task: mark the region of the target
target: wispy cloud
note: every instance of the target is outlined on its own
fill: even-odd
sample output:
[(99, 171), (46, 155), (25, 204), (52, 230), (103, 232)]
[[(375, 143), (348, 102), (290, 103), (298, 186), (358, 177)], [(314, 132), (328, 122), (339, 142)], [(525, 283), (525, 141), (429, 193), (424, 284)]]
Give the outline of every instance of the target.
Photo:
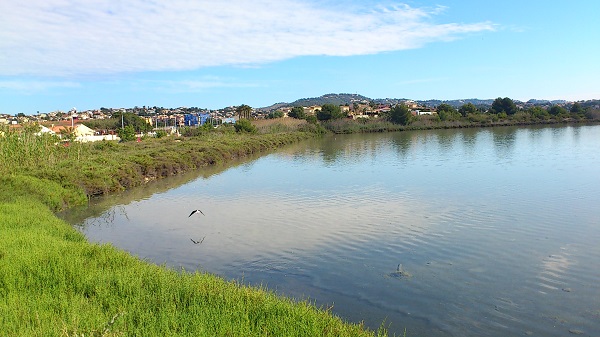
[(80, 83), (71, 81), (56, 81), (34, 80), (30, 80), (24, 79), (22, 80), (0, 80), (0, 89), (4, 89), (8, 90), (22, 93), (27, 94), (31, 94), (52, 89), (59, 88), (76, 88), (81, 87)]
[(285, 0), (232, 0), (228, 1), (202, 0), (193, 1), (181, 0), (160, 1), (156, 0), (32, 0), (28, 1), (3, 1), (0, 6), (3, 16), (0, 34), (0, 75), (9, 76), (22, 75), (71, 77), (80, 75), (169, 70), (186, 70), (212, 66), (258, 64), (307, 55), (343, 56), (369, 54), (415, 48), (437, 41), (449, 41), (470, 33), (495, 30), (494, 24), (487, 22), (467, 24), (457, 23), (435, 23), (434, 18), (443, 8), (416, 8), (405, 5), (384, 5), (366, 10), (358, 5), (343, 8), (327, 6), (317, 1)]
[(138, 82), (138, 85), (143, 88), (151, 88), (156, 91), (171, 93), (197, 93), (204, 92), (209, 89), (218, 88), (252, 88), (261, 86), (260, 84), (252, 82), (247, 82), (232, 78), (225, 78), (210, 76), (197, 79), (173, 80), (160, 80), (144, 81)]

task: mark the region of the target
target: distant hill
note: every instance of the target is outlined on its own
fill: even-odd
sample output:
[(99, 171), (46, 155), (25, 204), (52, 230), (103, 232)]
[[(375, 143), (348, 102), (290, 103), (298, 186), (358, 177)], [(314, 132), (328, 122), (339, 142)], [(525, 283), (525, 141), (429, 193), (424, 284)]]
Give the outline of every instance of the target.
[[(288, 103), (283, 102), (274, 104), (268, 107), (258, 108), (258, 110), (265, 111), (271, 111), (286, 107), (301, 106), (305, 107), (310, 106), (327, 104), (342, 105), (351, 105), (356, 102), (359, 103), (366, 103), (373, 102), (379, 104), (396, 104), (410, 100), (403, 98), (378, 98), (374, 99), (358, 94), (341, 93), (339, 94), (330, 93), (319, 97), (308, 98), (304, 98)], [(458, 108), (464, 104), (471, 103), (476, 106), (486, 107), (490, 107), (495, 99), (480, 99), (472, 98), (470, 99), (442, 100), (433, 99), (427, 100), (413, 100), (420, 105), (430, 107), (435, 107), (443, 103), (448, 104), (454, 107)], [(537, 105), (550, 104), (565, 104), (566, 100), (551, 100), (553, 101), (532, 99), (526, 102), (522, 102), (514, 100), (515, 103), (521, 103)]]
[(363, 102), (367, 103), (372, 99), (358, 94), (352, 94), (342, 93), (340, 94), (327, 94), (319, 97), (311, 98), (305, 98), (299, 99), (291, 103), (292, 106), (307, 106), (329, 104), (340, 105), (351, 104), (355, 102)]
[[(409, 100), (405, 98), (378, 98), (374, 99), (358, 94), (341, 93), (339, 94), (330, 93), (319, 97), (303, 98), (297, 100), (289, 103), (283, 102), (257, 109), (263, 111), (272, 111), (284, 107), (303, 106), (303, 107), (326, 104), (343, 105), (351, 105), (356, 102), (359, 103), (368, 103), (372, 101), (378, 104), (397, 104)], [(485, 105), (490, 107), (494, 99), (484, 99), (486, 100), (476, 99), (450, 100), (433, 100), (417, 100), (416, 102), (422, 105), (429, 106), (437, 106), (443, 103), (449, 104), (456, 107), (459, 107), (467, 103), (471, 103), (477, 106)]]

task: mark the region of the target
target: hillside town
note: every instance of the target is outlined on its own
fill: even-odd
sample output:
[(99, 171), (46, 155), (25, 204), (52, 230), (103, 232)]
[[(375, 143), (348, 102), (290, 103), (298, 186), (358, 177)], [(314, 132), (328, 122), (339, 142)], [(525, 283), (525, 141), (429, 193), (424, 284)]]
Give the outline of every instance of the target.
[[(475, 101), (478, 111), (485, 112), (490, 108), (491, 100), (472, 100), (439, 101), (435, 100), (423, 101), (388, 99), (382, 99), (372, 100), (360, 95), (336, 94), (330, 94), (313, 99), (304, 99), (288, 104), (282, 103), (262, 108), (249, 108), (247, 115), (239, 116), (238, 106), (231, 106), (215, 110), (193, 107), (168, 108), (153, 106), (147, 106), (128, 108), (103, 108), (79, 111), (75, 107), (65, 112), (60, 110), (32, 115), (27, 115), (20, 113), (15, 115), (5, 114), (0, 114), (0, 125), (7, 125), (11, 128), (17, 129), (25, 125), (33, 123), (39, 124), (42, 128), (41, 132), (47, 132), (59, 135), (64, 134), (66, 130), (73, 132), (79, 140), (90, 141), (109, 139), (116, 139), (114, 130), (94, 130), (84, 125), (89, 121), (109, 119), (126, 114), (133, 114), (142, 118), (155, 130), (163, 130), (169, 133), (176, 133), (179, 127), (189, 127), (202, 125), (208, 121), (216, 127), (222, 124), (233, 124), (241, 117), (256, 120), (272, 118), (287, 118), (294, 107), (302, 106), (305, 116), (315, 115), (322, 108), (321, 104), (313, 103), (325, 102), (346, 101), (339, 105), (341, 112), (350, 119), (376, 118), (382, 114), (390, 111), (393, 106), (399, 103), (405, 104), (413, 116), (437, 114), (438, 106), (451, 104), (457, 108), (461, 105)], [(574, 103), (565, 101), (552, 101), (530, 100), (526, 102), (515, 101), (516, 107), (522, 109), (535, 106), (547, 109), (553, 106), (560, 106), (567, 109)], [(593, 109), (600, 109), (600, 101), (594, 100), (587, 105)]]

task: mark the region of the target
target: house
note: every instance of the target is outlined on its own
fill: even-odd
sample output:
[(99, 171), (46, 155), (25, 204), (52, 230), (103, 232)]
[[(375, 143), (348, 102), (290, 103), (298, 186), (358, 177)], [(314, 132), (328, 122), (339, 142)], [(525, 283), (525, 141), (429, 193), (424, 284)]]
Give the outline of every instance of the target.
[(36, 133), (36, 135), (49, 134), (55, 134), (55, 132), (51, 129), (45, 126), (41, 126), (41, 130)]
[(88, 127), (83, 124), (78, 124), (74, 127), (73, 131), (77, 139), (78, 138), (83, 138), (88, 136), (92, 136), (96, 133), (95, 132), (94, 130)]

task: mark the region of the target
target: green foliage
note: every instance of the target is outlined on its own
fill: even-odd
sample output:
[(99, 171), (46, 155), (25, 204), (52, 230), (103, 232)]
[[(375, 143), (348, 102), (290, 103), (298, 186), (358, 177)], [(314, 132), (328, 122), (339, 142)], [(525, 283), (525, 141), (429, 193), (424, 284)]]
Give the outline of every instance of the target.
[(537, 106), (534, 106), (527, 109), (526, 112), (530, 114), (533, 118), (538, 119), (547, 119), (549, 116), (549, 114), (547, 110), (541, 107)]
[(245, 104), (241, 104), (243, 105), (238, 106), (236, 110), (237, 116), (238, 114), (238, 119), (250, 119), (251, 117), (252, 108), (249, 106)]
[(513, 100), (507, 97), (503, 98), (498, 97), (494, 101), (489, 111), (489, 113), (494, 114), (499, 114), (504, 113), (507, 115), (511, 115), (515, 114), (518, 110)]
[(134, 127), (132, 125), (128, 125), (118, 130), (117, 133), (122, 142), (132, 141), (136, 139), (136, 135)]
[(257, 132), (257, 129), (249, 120), (245, 119), (238, 119), (234, 125), (236, 132), (241, 133), (239, 132), (245, 133), (249, 133), (253, 134)]
[(155, 137), (160, 139), (161, 138), (165, 137), (167, 136), (167, 132), (164, 130), (157, 130), (155, 133)]
[(569, 112), (563, 107), (558, 105), (553, 105), (548, 111), (550, 115), (555, 116), (560, 116), (565, 115)]
[(104, 150), (113, 149), (117, 147), (117, 142), (113, 141), (106, 140), (102, 140), (102, 141), (92, 143), (92, 145), (93, 149), (101, 151)]
[(333, 119), (339, 119), (345, 117), (341, 110), (340, 106), (335, 105), (331, 104), (324, 104), (321, 108), (321, 110), (317, 112), (316, 116), (318, 120), (323, 121), (325, 121)]
[(284, 113), (283, 111), (277, 110), (278, 111), (271, 112), (268, 114), (266, 118), (269, 119), (283, 118), (285, 114)]
[(79, 190), (66, 189), (57, 182), (46, 179), (40, 179), (24, 175), (11, 175), (0, 176), (0, 202), (13, 202), (22, 198), (32, 198), (42, 203), (48, 207), (53, 211), (58, 211), (70, 206), (86, 204), (87, 200), (86, 196)]
[(314, 115), (310, 115), (305, 117), (306, 121), (310, 124), (317, 124), (318, 122), (318, 120), (316, 116)]
[(406, 105), (402, 103), (398, 104), (391, 109), (388, 116), (389, 120), (394, 124), (407, 125), (409, 124), (412, 116), (410, 111)]
[(288, 117), (299, 119), (305, 119), (306, 117), (306, 115), (304, 111), (304, 108), (300, 106), (296, 106), (291, 109), (292, 110), (288, 113)]
[(573, 114), (585, 113), (585, 110), (581, 105), (579, 102), (575, 102), (570, 108), (570, 112)]
[(64, 127), (64, 128), (60, 130), (60, 138), (66, 141), (73, 142), (76, 138), (75, 131), (73, 127)]
[(469, 102), (463, 105), (459, 108), (458, 112), (464, 117), (468, 116), (470, 114), (477, 113), (478, 111), (477, 107), (473, 104)]
[(124, 113), (120, 112), (117, 112), (112, 115), (112, 118), (101, 120), (92, 120), (84, 122), (84, 126), (85, 125), (93, 129), (113, 130), (117, 130), (123, 126), (121, 125), (127, 126), (131, 125), (137, 133), (152, 131), (153, 127), (152, 125), (147, 123), (145, 119), (133, 113), (129, 112)]
[(461, 116), (460, 115), (455, 108), (448, 104), (442, 103), (444, 104), (440, 104), (437, 108), (437, 113), (440, 120), (441, 121), (446, 121), (459, 120)]

